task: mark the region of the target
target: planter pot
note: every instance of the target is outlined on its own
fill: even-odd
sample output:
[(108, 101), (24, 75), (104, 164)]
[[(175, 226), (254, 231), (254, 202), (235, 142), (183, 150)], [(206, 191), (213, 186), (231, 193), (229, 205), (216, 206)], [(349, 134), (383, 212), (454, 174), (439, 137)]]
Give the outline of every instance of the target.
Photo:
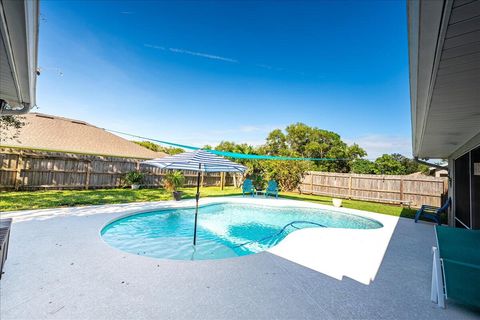
[(183, 192), (179, 191), (175, 191), (172, 193), (175, 200), (177, 201), (181, 200), (181, 199)]
[(132, 184), (131, 187), (131, 189), (136, 190), (140, 188), (140, 185), (136, 184)]
[(342, 205), (342, 199), (334, 198), (332, 200), (333, 206), (337, 207), (341, 207)]

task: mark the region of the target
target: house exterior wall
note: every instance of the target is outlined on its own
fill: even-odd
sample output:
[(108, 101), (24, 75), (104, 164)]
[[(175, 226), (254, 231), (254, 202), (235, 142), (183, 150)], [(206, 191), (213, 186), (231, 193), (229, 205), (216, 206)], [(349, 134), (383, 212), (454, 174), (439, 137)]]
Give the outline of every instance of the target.
[(480, 163), (478, 156), (473, 156), (473, 154), (478, 154), (478, 148), (480, 148), (480, 135), (477, 135), (476, 140), (472, 139), (469, 143), (461, 147), (453, 154), (448, 158), (449, 176), (449, 195), (452, 199), (452, 205), (449, 212), (448, 222), (450, 226), (458, 226), (458, 219), (455, 218), (459, 215), (456, 213), (457, 201), (461, 201), (455, 196), (461, 176), (461, 172), (456, 172), (459, 170), (455, 165), (455, 161), (459, 160), (462, 156), (472, 155), (468, 157), (469, 165), (468, 169), (469, 171), (469, 178), (468, 182), (461, 182), (469, 184), (465, 185), (461, 185), (462, 189), (468, 190), (470, 199), (468, 204), (470, 212), (470, 220), (466, 227), (476, 229), (480, 229), (480, 190), (478, 187), (478, 179), (480, 179), (480, 175), (474, 171), (474, 163)]
[(455, 189), (454, 191), (455, 186), (454, 182), (455, 180), (454, 159), (453, 157), (449, 157), (448, 160), (449, 177), (448, 178), (448, 195), (452, 200), (452, 204), (449, 209), (448, 214), (448, 225), (450, 226), (454, 226), (455, 224), (455, 209), (454, 211), (455, 205), (455, 199), (454, 195)]

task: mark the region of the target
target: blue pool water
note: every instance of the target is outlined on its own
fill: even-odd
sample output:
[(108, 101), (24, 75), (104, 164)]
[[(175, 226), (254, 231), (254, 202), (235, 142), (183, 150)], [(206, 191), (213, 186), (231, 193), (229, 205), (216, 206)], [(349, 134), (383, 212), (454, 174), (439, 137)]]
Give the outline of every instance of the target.
[(292, 232), (299, 229), (317, 227), (363, 229), (373, 229), (382, 227), (381, 223), (370, 219), (337, 211), (331, 211), (322, 209), (291, 207), (277, 207), (248, 204), (219, 203), (200, 207), (198, 216), (197, 245), (194, 249), (192, 244), (194, 219), (194, 208), (174, 209), (169, 209), (133, 215), (114, 221), (103, 228), (101, 234), (104, 240), (113, 247), (130, 253), (158, 258), (188, 260), (220, 259), (247, 255), (263, 251), (279, 242)]

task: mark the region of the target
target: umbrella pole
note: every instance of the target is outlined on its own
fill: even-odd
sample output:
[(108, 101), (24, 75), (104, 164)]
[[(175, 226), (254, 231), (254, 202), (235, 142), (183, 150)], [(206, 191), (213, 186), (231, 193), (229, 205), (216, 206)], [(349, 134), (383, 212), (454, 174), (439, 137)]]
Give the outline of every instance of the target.
[(199, 202), (200, 192), (199, 194), (200, 180), (200, 174), (201, 164), (199, 164), (199, 168), (197, 175), (197, 183), (196, 202), (195, 216), (194, 229), (194, 235), (193, 244), (195, 247), (196, 243), (197, 225), (198, 208)]

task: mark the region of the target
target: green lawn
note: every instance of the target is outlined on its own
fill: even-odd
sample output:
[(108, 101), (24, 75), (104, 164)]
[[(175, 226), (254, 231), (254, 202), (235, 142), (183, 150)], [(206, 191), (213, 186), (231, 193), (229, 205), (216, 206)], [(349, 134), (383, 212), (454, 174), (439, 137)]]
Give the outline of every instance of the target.
[[(395, 216), (399, 216), (409, 218), (414, 218), (416, 211), (416, 209), (405, 208), (400, 206), (394, 205), (390, 205), (379, 203), (363, 201), (353, 200), (345, 200), (345, 198), (342, 202), (342, 206), (346, 208), (356, 209), (390, 215)], [(306, 201), (328, 205), (332, 204), (332, 197), (323, 196), (309, 195), (293, 193), (282, 193), (282, 197), (294, 200)]]
[[(0, 211), (7, 211), (33, 209), (108, 204), (152, 201), (169, 200), (172, 198), (170, 193), (163, 189), (142, 189), (138, 190), (124, 189), (100, 189), (96, 190), (67, 190), (23, 192), (0, 192)], [(415, 214), (415, 210), (397, 206), (363, 201), (349, 200), (343, 200), (343, 207), (374, 212), (383, 214), (413, 218)], [(285, 192), (281, 193), (281, 197), (291, 199), (331, 205), (331, 198), (324, 196), (303, 195)], [(242, 191), (233, 187), (226, 187), (223, 191), (218, 187), (207, 187), (201, 189), (201, 197), (222, 196), (239, 195)], [(184, 193), (184, 198), (194, 198), (195, 192), (195, 188), (183, 188)]]
[[(127, 189), (98, 189), (94, 190), (70, 190), (38, 191), (28, 192), (24, 191), (16, 192), (0, 192), (0, 211), (6, 211), (47, 208), (80, 206), (136, 202), (171, 200), (173, 196), (164, 189), (141, 189), (137, 190)], [(223, 191), (218, 187), (201, 188), (201, 197), (217, 196), (236, 195), (241, 194), (240, 189), (236, 189), (232, 187), (226, 187)], [(195, 188), (183, 188), (184, 194), (183, 198), (194, 198), (196, 192)]]

